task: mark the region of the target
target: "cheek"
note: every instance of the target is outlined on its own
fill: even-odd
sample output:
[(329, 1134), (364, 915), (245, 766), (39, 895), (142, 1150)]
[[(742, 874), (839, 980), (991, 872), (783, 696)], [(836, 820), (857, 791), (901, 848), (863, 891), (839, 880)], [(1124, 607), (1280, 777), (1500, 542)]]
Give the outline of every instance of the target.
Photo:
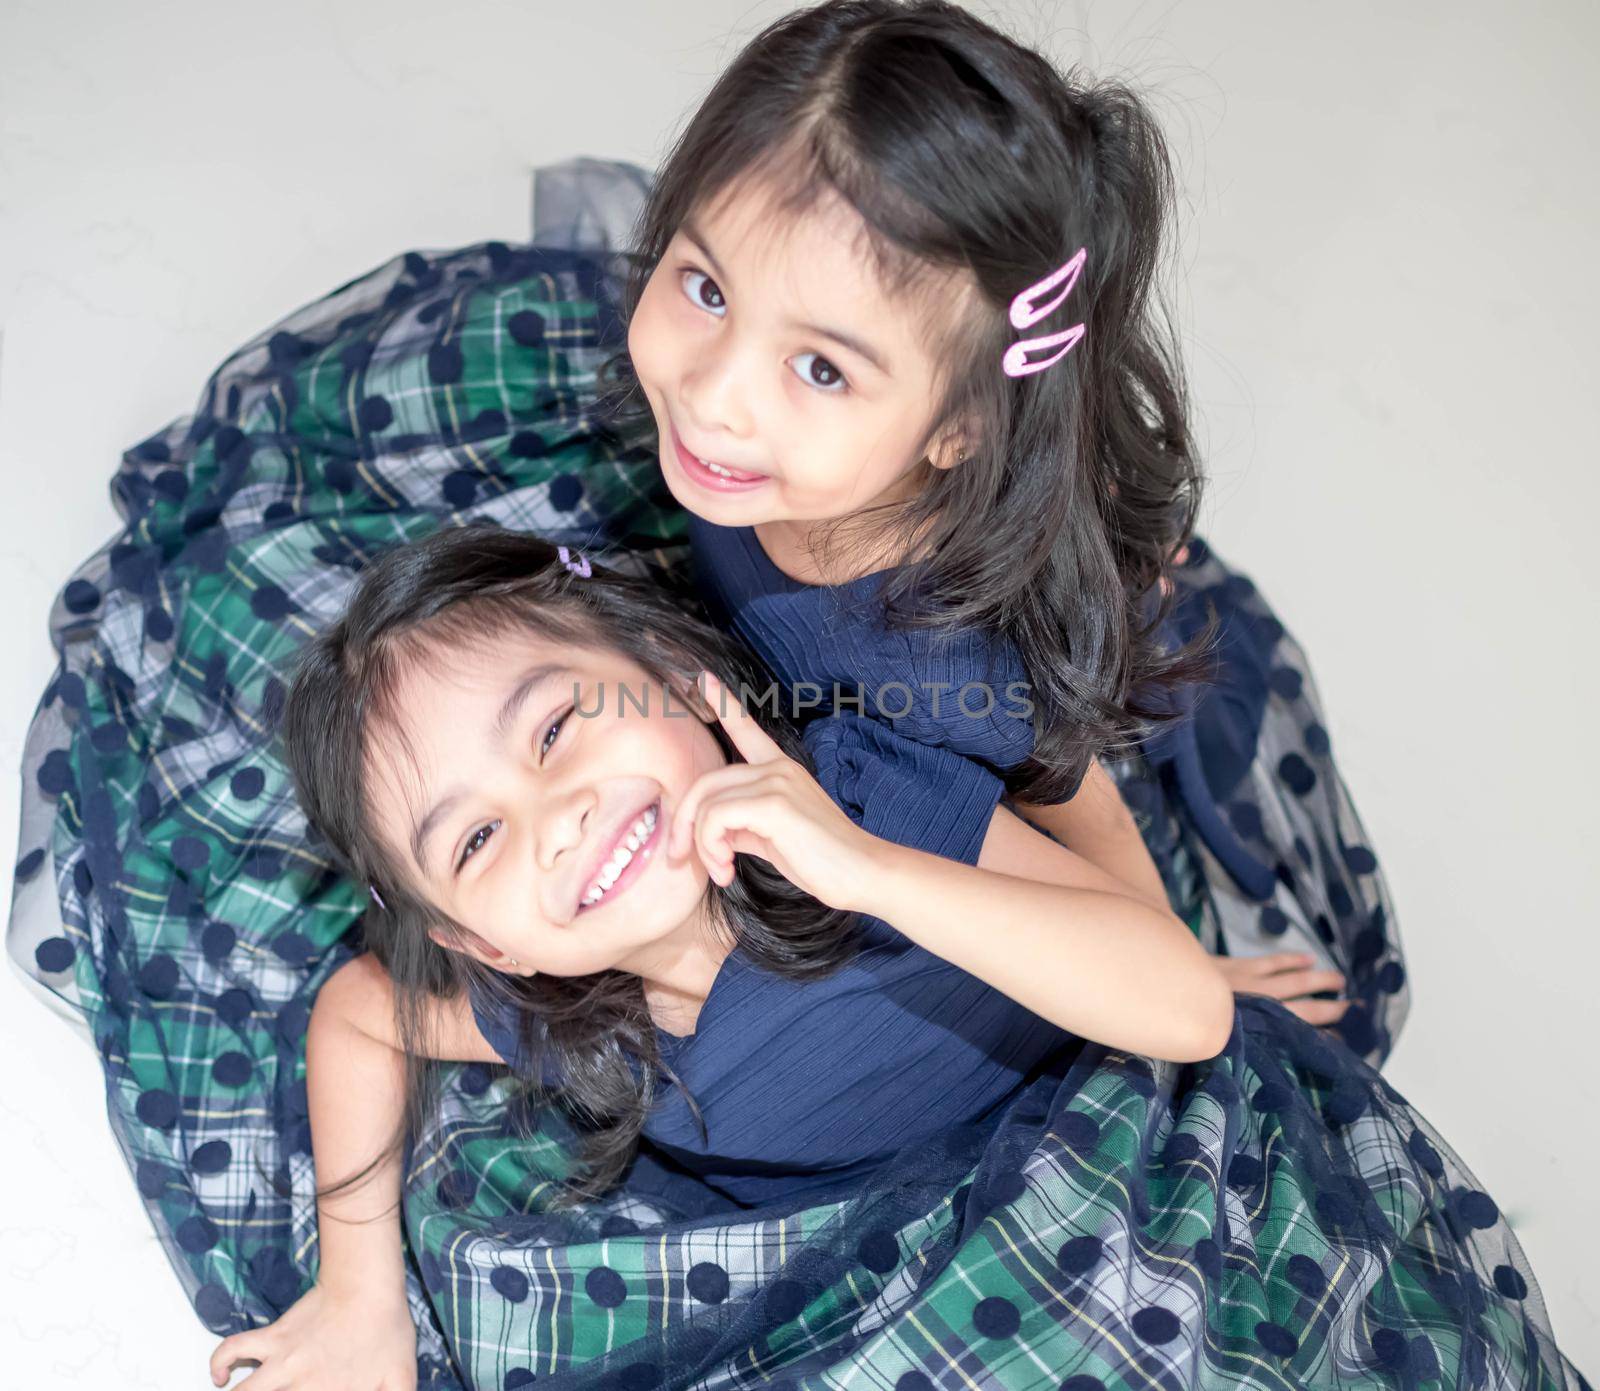
[[(593, 730), (605, 775), (631, 780), (646, 779), (657, 782), (680, 796), (697, 772), (694, 766), (694, 741), (688, 726), (693, 717), (674, 698), (670, 717), (663, 714), (664, 698), (660, 685), (643, 677), (623, 683), (608, 684), (605, 700), (614, 713), (625, 695), (625, 709)], [(647, 703), (648, 717), (640, 716), (639, 704)]]
[[(694, 732), (695, 737), (683, 756), (684, 760), (686, 784), (690, 784), (704, 774), (728, 766), (728, 760), (708, 727), (700, 724)], [(750, 693), (752, 704), (768, 694), (764, 691), (755, 691)], [(731, 691), (726, 698), (731, 703), (738, 699)]]
[(875, 493), (899, 481), (916, 467), (922, 456), (917, 447), (919, 440), (901, 423), (897, 421), (894, 425), (864, 434), (862, 438), (870, 442), (858, 454), (856, 476), (865, 488)]
[(672, 706), (676, 714), (656, 729), (651, 752), (654, 774), (669, 790), (675, 801), (686, 795), (698, 778), (710, 771), (726, 766), (726, 759), (709, 728), (675, 699)]
[(630, 323), (627, 342), (628, 350), (635, 371), (645, 385), (652, 386), (664, 375), (670, 362), (672, 334), (668, 314), (663, 299), (666, 289), (659, 276), (648, 283)]
[(845, 413), (816, 411), (805, 433), (804, 442), (785, 457), (790, 461), (785, 473), (786, 490), (791, 499), (811, 499), (818, 507), (846, 502), (862, 502), (880, 492), (900, 469), (901, 456), (891, 441), (871, 424), (846, 417)]

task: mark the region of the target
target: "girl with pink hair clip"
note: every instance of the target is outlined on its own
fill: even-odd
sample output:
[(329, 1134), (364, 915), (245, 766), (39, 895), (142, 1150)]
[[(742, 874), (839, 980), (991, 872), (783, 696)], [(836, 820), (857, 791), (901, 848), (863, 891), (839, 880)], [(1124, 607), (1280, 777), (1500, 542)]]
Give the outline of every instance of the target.
[[(1124, 87), (1068, 75), (953, 4), (863, 0), (804, 9), (769, 26), (724, 72), (663, 161), (641, 215), (627, 298), (628, 352), (617, 397), (621, 415), (655, 428), (665, 485), (689, 513), (697, 588), (714, 614), (746, 640), (793, 691), (824, 784), (875, 834), (901, 840), (929, 817), (946, 827), (951, 855), (1029, 878), (1043, 832), (1156, 904), (1188, 902), (1191, 924), (1238, 989), (1273, 995), (1374, 1062), (1386, 1057), (1408, 1002), (1385, 886), (1336, 766), (1306, 657), (1245, 577), (1229, 570), (1193, 532), (1202, 483), (1176, 349), (1157, 327), (1153, 284), (1172, 195), (1163, 136), (1140, 98)], [(876, 800), (871, 768), (886, 761), (929, 763), (935, 748), (965, 769), (922, 781), (923, 796)]]

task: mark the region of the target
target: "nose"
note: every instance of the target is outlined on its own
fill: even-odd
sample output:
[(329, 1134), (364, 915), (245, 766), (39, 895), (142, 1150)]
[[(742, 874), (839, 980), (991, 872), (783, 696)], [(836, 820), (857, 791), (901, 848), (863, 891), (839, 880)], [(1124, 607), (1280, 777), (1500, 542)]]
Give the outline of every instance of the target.
[(597, 800), (592, 790), (585, 787), (561, 791), (547, 789), (540, 794), (544, 805), (543, 814), (536, 818), (537, 831), (536, 858), (540, 868), (546, 874), (570, 867), (592, 828), (592, 818)]
[(731, 335), (724, 330), (717, 342), (695, 348), (691, 366), (680, 381), (680, 400), (686, 417), (701, 448), (713, 449), (719, 439), (745, 440), (751, 434), (751, 423), (745, 403), (750, 399), (745, 382), (740, 352)]

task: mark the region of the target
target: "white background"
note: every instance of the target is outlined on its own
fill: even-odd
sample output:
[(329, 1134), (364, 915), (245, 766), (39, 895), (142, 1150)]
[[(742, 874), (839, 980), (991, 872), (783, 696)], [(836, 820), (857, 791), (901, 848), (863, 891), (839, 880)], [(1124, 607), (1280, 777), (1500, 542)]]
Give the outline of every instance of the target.
[[(1338, 758), (1391, 881), (1416, 1001), (1388, 1075), (1459, 1151), (1515, 1222), (1569, 1355), (1592, 1375), (1600, 1368), (1600, 1283), (1592, 1257), (1600, 1210), (1593, 998), (1599, 973), (1595, 609), (1590, 533), (1600, 509), (1593, 407), (1600, 313), (1595, 256), (1600, 10), (1569, 4), (1044, 3), (981, 8), (1024, 41), (1151, 88), (1183, 173), (1175, 293), (1212, 485), (1203, 529), (1227, 560), (1252, 575), (1312, 655)], [(743, 40), (787, 6), (698, 0), (567, 5), (458, 0), (284, 0), (269, 6), (174, 0), (139, 5), (0, 0), (0, 731), (0, 846), (15, 846), (16, 774), (25, 728), (54, 664), (44, 625), (67, 573), (115, 529), (106, 487), (122, 450), (191, 408), (210, 368), (257, 329), (402, 249), (526, 237), (530, 167), (581, 153), (658, 163), (671, 133)], [(30, 1389), (204, 1387), (211, 1346), (156, 1242), (109, 1130), (94, 1052), (3, 971), (0, 995), (0, 1384)]]

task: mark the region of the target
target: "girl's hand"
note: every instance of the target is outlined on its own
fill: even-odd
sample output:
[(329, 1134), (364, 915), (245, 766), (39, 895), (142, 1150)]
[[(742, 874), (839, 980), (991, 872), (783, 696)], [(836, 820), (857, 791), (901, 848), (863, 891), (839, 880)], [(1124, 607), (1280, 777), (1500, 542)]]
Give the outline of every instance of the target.
[(798, 887), (829, 906), (846, 911), (862, 911), (857, 895), (872, 882), (882, 842), (855, 824), (802, 765), (786, 755), (733, 696), (708, 672), (701, 672), (703, 694), (745, 762), (713, 770), (698, 778), (674, 813), (667, 843), (668, 859), (682, 860), (693, 846), (715, 883), (725, 887), (732, 879), (735, 853), (748, 853), (766, 860)]
[(224, 1386), (235, 1363), (254, 1360), (261, 1365), (238, 1385), (251, 1391), (414, 1391), (417, 1383), (415, 1328), (404, 1296), (386, 1296), (317, 1284), (272, 1324), (228, 1336), (215, 1349), (208, 1364), (215, 1385)]
[(1283, 1002), (1290, 1011), (1313, 1025), (1326, 1026), (1336, 1023), (1349, 1008), (1350, 1000), (1321, 1000), (1302, 998), (1321, 991), (1339, 990), (1346, 981), (1340, 972), (1327, 969), (1315, 969), (1317, 958), (1309, 953), (1280, 953), (1253, 957), (1215, 957), (1215, 963), (1236, 994), (1243, 993), (1262, 995)]

